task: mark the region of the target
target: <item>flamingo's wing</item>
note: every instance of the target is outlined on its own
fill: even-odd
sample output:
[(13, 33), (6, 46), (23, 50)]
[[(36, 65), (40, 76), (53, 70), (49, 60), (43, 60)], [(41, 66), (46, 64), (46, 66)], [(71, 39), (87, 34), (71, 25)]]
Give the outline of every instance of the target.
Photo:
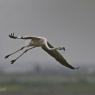
[[(44, 50), (50, 55), (55, 58), (58, 62), (67, 67), (71, 69), (76, 69), (76, 68), (70, 65), (64, 58), (58, 51), (59, 50), (48, 50), (46, 46), (45, 45), (41, 48)], [(47, 43), (50, 48), (54, 48), (53, 47), (48, 41)]]

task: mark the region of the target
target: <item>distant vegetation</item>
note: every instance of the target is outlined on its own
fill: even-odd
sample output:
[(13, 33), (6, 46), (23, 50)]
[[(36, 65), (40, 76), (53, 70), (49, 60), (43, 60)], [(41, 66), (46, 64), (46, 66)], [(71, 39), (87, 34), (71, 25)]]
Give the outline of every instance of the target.
[(94, 95), (95, 93), (95, 75), (93, 74), (78, 74), (80, 73), (71, 75), (70, 74), (68, 75), (43, 75), (39, 74), (41, 75), (34, 74), (34, 75), (30, 73), (15, 73), (13, 74), (4, 74), (0, 75), (0, 95), (65, 95), (63, 94), (68, 95)]
[[(31, 63), (33, 64), (29, 63), (24, 63), (26, 64), (21, 63), (16, 66), (18, 67), (11, 65), (14, 67), (12, 67), (9, 65), (5, 66), (7, 65), (1, 66), (0, 67), (0, 74), (7, 73), (30, 73), (34, 75), (40, 74), (41, 75), (45, 75), (43, 74), (48, 75), (65, 75), (80, 74), (94, 74), (95, 72), (95, 66), (93, 63), (92, 65), (90, 64), (82, 65), (78, 64), (76, 65), (80, 66), (80, 69), (76, 70), (72, 70), (65, 67), (60, 64), (56, 63), (58, 64), (52, 63), (47, 63), (49, 62), (45, 63), (45, 66), (43, 62), (42, 64), (40, 63), (41, 64), (37, 63)], [(8, 66), (10, 67), (7, 67)]]
[(21, 72), (7, 73), (1, 69), (0, 74), (0, 95), (94, 95), (95, 93), (95, 72), (93, 68), (94, 67), (83, 67), (79, 70), (71, 70), (64, 68), (64, 69), (60, 67), (56, 68), (56, 69), (51, 67), (49, 68), (43, 67), (45, 68), (43, 68), (38, 65), (36, 65), (33, 70), (27, 70), (29, 71)]

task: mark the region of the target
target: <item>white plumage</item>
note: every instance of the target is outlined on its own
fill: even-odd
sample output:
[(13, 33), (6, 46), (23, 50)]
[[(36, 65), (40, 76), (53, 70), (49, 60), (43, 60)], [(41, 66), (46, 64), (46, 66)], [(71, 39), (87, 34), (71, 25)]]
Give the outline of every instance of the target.
[(24, 49), (25, 48), (26, 48), (24, 52), (15, 59), (13, 60), (11, 60), (11, 64), (12, 64), (18, 59), (25, 53), (30, 50), (37, 47), (40, 47), (44, 50), (50, 55), (55, 58), (58, 62), (67, 67), (73, 69), (77, 69), (80, 67), (76, 67), (76, 68), (72, 66), (69, 64), (68, 63), (64, 58), (59, 52), (58, 50), (64, 50), (65, 52), (65, 48), (63, 47), (53, 47), (48, 41), (45, 37), (40, 37), (30, 36), (22, 37), (24, 36), (20, 37), (14, 36), (14, 33), (12, 33), (8, 36), (11, 38), (16, 39), (22, 39), (26, 41), (26, 42), (25, 46), (24, 46), (18, 50), (12, 53), (7, 55), (7, 56), (4, 57), (7, 58), (12, 55)]

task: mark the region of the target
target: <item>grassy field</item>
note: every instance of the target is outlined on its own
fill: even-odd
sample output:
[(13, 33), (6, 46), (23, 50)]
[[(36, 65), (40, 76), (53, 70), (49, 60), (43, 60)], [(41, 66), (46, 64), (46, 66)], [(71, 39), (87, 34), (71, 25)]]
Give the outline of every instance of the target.
[(0, 95), (94, 95), (95, 93), (95, 77), (93, 76), (64, 76), (59, 75), (55, 76), (49, 75), (45, 76), (39, 75), (34, 76), (36, 75), (24, 74), (20, 74), (18, 75), (1, 75), (0, 78)]

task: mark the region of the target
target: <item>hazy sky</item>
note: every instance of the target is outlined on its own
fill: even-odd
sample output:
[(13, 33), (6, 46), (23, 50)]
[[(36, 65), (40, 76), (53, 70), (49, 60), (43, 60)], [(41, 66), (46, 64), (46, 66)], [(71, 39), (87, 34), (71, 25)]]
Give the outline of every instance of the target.
[[(8, 64), (9, 60), (7, 61), (3, 58), (5, 55), (18, 49), (22, 46), (23, 46), (24, 41), (14, 40), (8, 38), (9, 33), (14, 33), (19, 36), (22, 35), (26, 34), (31, 33), (35, 36), (44, 36), (55, 46), (65, 46), (66, 48), (66, 52), (61, 52), (68, 61), (68, 62), (73, 64), (77, 62), (86, 63), (95, 63), (95, 15), (95, 0), (0, 0), (0, 44), (1, 42), (0, 49), (0, 56), (1, 64), (3, 63)], [(29, 52), (20, 59), (18, 60), (16, 64), (23, 61), (29, 62), (27, 61), (34, 62), (45, 62), (49, 61), (52, 62), (57, 62), (50, 57), (50, 56), (40, 49), (35, 49)]]

